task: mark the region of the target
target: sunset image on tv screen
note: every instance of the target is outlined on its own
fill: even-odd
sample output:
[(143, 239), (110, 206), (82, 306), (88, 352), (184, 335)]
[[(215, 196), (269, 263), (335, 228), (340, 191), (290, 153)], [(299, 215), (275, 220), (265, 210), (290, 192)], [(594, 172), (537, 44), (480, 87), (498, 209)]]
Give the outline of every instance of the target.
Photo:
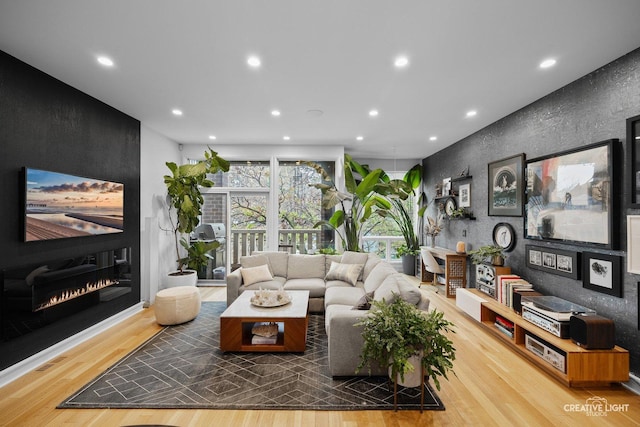
[(26, 168), (26, 196), (25, 241), (33, 241), (123, 232), (124, 226), (123, 218), (124, 192), (124, 185), (120, 183), (87, 178), (36, 169)]

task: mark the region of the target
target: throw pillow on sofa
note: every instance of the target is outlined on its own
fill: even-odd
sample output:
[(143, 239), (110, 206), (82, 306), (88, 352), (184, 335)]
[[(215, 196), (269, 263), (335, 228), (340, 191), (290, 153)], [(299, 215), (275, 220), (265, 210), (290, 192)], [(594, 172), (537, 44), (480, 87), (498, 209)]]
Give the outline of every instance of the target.
[(373, 299), (373, 293), (369, 294), (366, 294), (361, 297), (352, 308), (352, 310), (369, 310), (371, 307), (371, 303)]
[(376, 289), (373, 295), (373, 301), (380, 301), (384, 300), (388, 304), (392, 303), (400, 294), (396, 279), (393, 275), (388, 275), (384, 280), (380, 286)]
[(358, 279), (363, 269), (363, 265), (357, 264), (347, 264), (332, 262), (329, 272), (325, 275), (325, 280), (338, 280), (343, 281), (350, 284), (350, 285), (355, 286)]
[(272, 268), (268, 257), (264, 255), (253, 255), (249, 256), (240, 256), (240, 263), (243, 268), (250, 268), (257, 267), (263, 265), (267, 265), (272, 276), (274, 273)]
[(375, 291), (383, 282), (387, 277), (393, 274), (396, 274), (397, 272), (391, 265), (386, 262), (380, 262), (373, 268), (367, 277), (364, 282), (364, 289), (366, 293), (370, 293)]
[(263, 264), (255, 267), (243, 268), (241, 270), (244, 285), (247, 286), (260, 282), (268, 281), (273, 280), (273, 276), (271, 274), (267, 265)]
[(368, 259), (368, 253), (357, 252), (351, 251), (345, 251), (342, 255), (340, 263), (345, 264), (353, 264), (362, 265), (363, 268), (360, 273), (357, 280), (363, 281), (363, 276), (364, 266)]

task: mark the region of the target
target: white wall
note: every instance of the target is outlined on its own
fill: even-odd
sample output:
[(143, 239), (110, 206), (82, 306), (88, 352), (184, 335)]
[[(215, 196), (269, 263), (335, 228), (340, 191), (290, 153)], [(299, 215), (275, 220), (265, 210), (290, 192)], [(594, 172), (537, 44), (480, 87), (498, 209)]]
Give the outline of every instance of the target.
[(171, 161), (181, 164), (181, 155), (178, 144), (162, 135), (141, 124), (141, 175), (140, 179), (141, 249), (141, 294), (142, 300), (152, 302), (158, 290), (162, 288), (162, 281), (168, 272), (176, 268), (176, 262), (175, 247), (172, 233), (164, 231), (160, 228), (168, 228), (167, 212), (165, 202), (166, 188), (162, 177), (169, 171), (164, 162)]

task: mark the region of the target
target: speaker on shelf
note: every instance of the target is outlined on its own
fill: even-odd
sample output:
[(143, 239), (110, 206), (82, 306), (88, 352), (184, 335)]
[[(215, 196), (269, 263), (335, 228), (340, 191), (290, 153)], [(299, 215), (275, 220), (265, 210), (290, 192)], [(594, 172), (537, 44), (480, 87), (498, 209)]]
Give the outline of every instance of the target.
[(570, 319), (570, 337), (576, 344), (586, 349), (612, 349), (615, 345), (615, 331), (614, 322), (610, 319), (595, 315), (587, 315), (579, 314), (577, 315), (572, 315)]

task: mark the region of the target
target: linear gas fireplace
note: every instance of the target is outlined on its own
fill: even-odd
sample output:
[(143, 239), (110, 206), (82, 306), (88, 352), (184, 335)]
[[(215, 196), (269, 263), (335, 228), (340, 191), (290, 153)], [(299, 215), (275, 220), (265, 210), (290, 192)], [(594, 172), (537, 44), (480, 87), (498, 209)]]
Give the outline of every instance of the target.
[(23, 336), (46, 326), (86, 311), (97, 309), (100, 305), (131, 293), (132, 289), (131, 276), (131, 250), (126, 248), (83, 255), (79, 257), (55, 260), (16, 268), (2, 270), (2, 340), (7, 341)]

